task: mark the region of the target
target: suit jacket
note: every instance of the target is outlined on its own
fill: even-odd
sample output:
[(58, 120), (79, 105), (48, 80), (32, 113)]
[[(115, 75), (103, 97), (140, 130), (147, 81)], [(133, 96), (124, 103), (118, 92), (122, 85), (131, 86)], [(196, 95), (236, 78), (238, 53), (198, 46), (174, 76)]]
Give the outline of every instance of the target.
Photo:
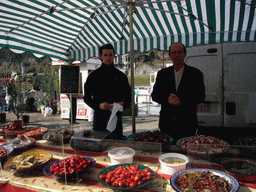
[[(186, 126), (193, 127), (197, 127), (198, 123), (197, 118), (197, 105), (205, 100), (205, 88), (203, 74), (200, 70), (185, 64), (184, 70), (181, 78), (179, 86), (177, 92), (176, 90), (175, 83), (174, 68), (173, 66), (166, 68), (160, 70), (157, 75), (155, 84), (151, 95), (153, 100), (161, 105), (160, 117), (159, 122), (159, 127), (161, 131), (166, 132), (170, 132), (166, 129), (170, 129), (173, 125), (173, 120), (175, 117), (176, 126), (182, 127)], [(171, 92), (172, 93), (176, 94), (179, 98), (181, 105), (176, 107), (168, 103), (168, 98)]]

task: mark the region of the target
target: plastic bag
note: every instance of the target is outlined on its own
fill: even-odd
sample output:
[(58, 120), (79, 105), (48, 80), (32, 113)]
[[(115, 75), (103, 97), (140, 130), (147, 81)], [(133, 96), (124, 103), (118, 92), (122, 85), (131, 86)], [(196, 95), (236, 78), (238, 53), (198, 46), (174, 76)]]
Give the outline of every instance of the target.
[(44, 117), (48, 117), (52, 115), (53, 111), (51, 107), (45, 107), (45, 110)]
[(88, 122), (93, 122), (94, 114), (94, 110), (92, 108), (88, 107), (87, 111), (88, 117)]
[(117, 121), (117, 117), (116, 114), (119, 110), (120, 111), (122, 112), (123, 110), (123, 106), (117, 103), (114, 103), (111, 115), (109, 121), (107, 125), (107, 131), (108, 129), (111, 133), (114, 129), (115, 131)]

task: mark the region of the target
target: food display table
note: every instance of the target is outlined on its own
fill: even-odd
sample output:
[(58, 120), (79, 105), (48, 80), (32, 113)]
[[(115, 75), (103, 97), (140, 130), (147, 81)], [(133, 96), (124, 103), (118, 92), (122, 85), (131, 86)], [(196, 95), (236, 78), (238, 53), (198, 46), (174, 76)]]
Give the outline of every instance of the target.
[[(4, 160), (2, 160), (2, 167), (8, 159), (24, 152), (33, 151), (45, 151), (50, 152), (53, 156), (51, 160), (48, 164), (57, 160), (66, 158), (67, 157), (75, 155), (90, 157), (96, 160), (96, 165), (88, 169), (86, 169), (84, 173), (72, 179), (59, 178), (46, 175), (43, 172), (43, 168), (36, 168), (30, 171), (17, 173), (1, 169), (0, 178), (0, 191), (26, 191), (30, 192), (35, 191), (67, 191), (71, 192), (73, 191), (106, 192), (115, 191), (102, 185), (97, 179), (100, 171), (112, 165), (108, 156), (108, 151), (112, 148), (125, 146), (129, 145), (136, 150), (136, 152), (133, 162), (139, 164), (149, 167), (155, 172), (155, 179), (148, 185), (142, 188), (137, 189), (136, 191), (168, 191), (172, 192), (174, 191), (171, 186), (169, 181), (171, 176), (162, 174), (160, 164), (158, 158), (163, 153), (170, 152), (181, 153), (188, 155), (186, 152), (182, 151), (175, 145), (171, 145), (162, 152), (161, 145), (158, 151), (143, 150), (137, 149), (135, 144), (131, 142), (113, 141), (112, 145), (106, 150), (102, 152), (96, 152), (80, 150), (76, 150), (71, 147), (69, 143), (63, 146), (59, 145), (54, 145), (52, 142), (44, 140), (36, 140), (34, 147), (20, 151), (15, 151)], [(206, 168), (220, 170), (224, 171), (224, 168), (219, 164), (210, 162), (206, 159), (202, 159), (189, 156), (190, 161), (186, 168)], [(256, 191), (256, 183), (240, 183), (240, 192)], [(226, 155), (227, 157), (235, 155), (240, 155), (236, 148), (231, 148)]]

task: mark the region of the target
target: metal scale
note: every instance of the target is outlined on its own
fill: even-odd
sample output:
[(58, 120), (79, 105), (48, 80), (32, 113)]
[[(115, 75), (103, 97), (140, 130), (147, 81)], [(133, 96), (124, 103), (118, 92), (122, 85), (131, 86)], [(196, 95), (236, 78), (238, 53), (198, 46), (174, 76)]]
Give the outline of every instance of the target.
[(85, 136), (84, 137), (83, 132), (79, 132), (73, 135), (70, 142), (71, 143), (71, 147), (75, 149), (80, 149), (88, 151), (95, 151), (99, 152), (104, 151), (114, 142), (109, 139), (115, 139), (114, 135), (110, 132), (102, 131), (98, 131), (92, 130), (90, 134)]

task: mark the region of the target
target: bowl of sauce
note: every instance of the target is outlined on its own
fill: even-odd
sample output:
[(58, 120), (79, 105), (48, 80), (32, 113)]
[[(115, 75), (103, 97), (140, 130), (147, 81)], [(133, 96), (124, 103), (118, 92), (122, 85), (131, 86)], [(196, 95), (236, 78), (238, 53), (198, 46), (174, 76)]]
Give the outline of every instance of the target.
[(159, 161), (161, 166), (162, 172), (163, 174), (172, 175), (177, 172), (185, 169), (187, 164), (189, 161), (188, 157), (182, 154), (176, 153), (167, 153), (165, 154), (164, 154), (159, 157)]

